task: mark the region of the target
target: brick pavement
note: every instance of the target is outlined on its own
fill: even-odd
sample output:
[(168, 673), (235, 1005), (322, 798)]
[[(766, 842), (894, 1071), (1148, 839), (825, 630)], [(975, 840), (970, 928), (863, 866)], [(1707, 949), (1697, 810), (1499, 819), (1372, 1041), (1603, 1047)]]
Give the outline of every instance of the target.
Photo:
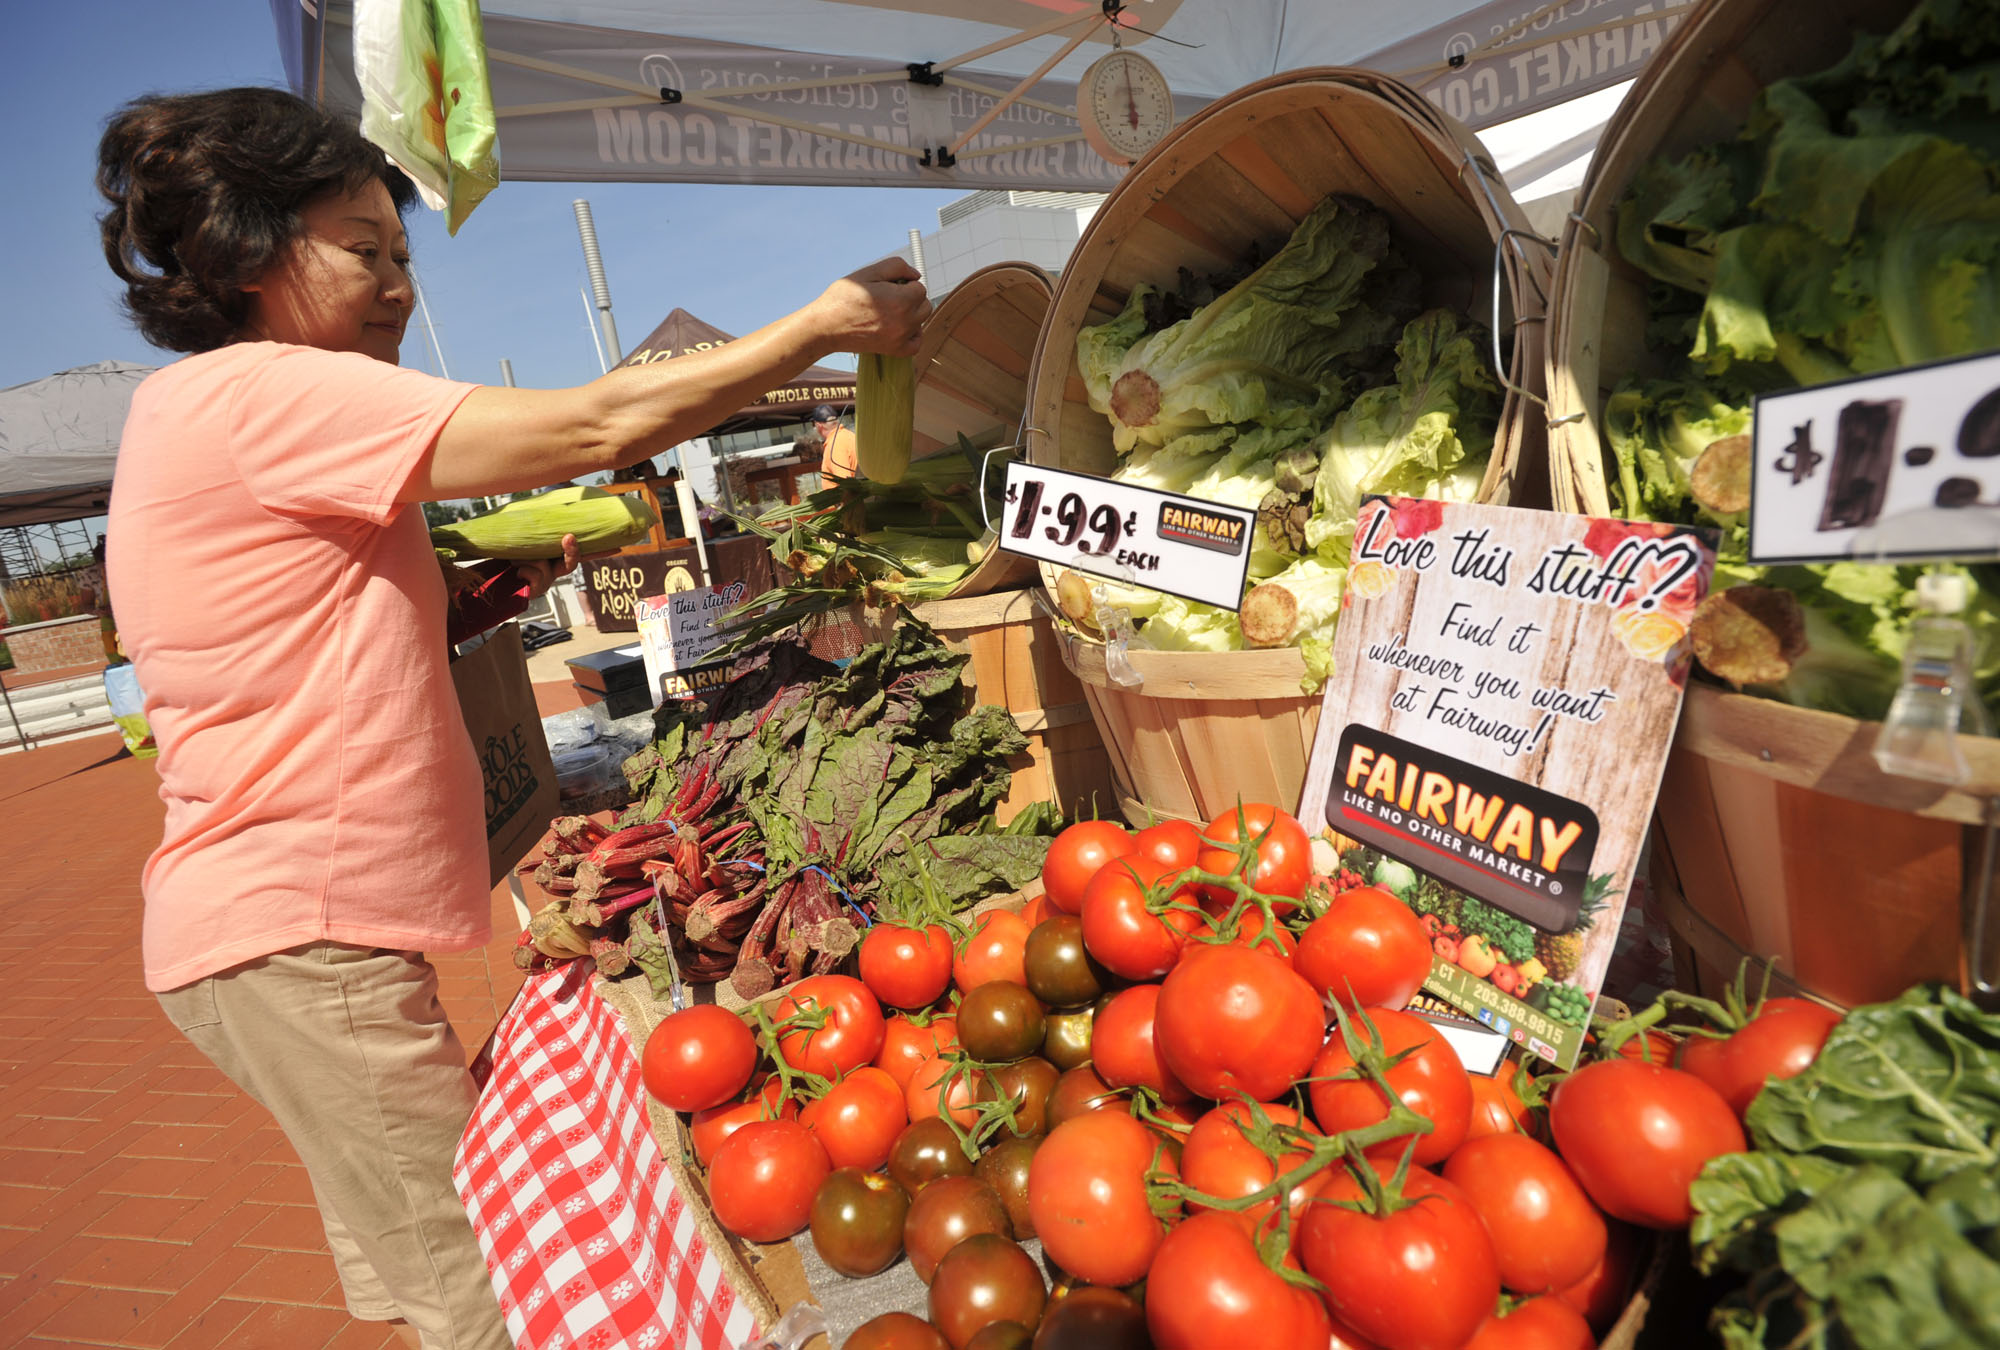
[[(0, 919), (15, 936), (15, 975), (0, 986), (0, 1346), (92, 1345), (181, 1350), (223, 1345), (252, 1350), (365, 1350), (399, 1344), (386, 1327), (348, 1318), (302, 1166), (265, 1111), (240, 1093), (172, 1028), (143, 984), (139, 954), (139, 867), (158, 839), (163, 814), (153, 762), (129, 759), (115, 733), (60, 743), (0, 759)], [(503, 886), (494, 894), (495, 941), (483, 951), (436, 957), (442, 1000), (469, 1052), (481, 1045), (521, 982), (511, 962), (514, 912)]]

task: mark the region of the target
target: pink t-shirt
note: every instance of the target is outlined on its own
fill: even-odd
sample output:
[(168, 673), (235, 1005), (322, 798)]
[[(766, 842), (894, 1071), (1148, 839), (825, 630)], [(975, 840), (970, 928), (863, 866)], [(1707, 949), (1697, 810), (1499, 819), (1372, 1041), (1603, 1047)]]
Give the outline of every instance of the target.
[(167, 813), (163, 840), (144, 868), (143, 957), (148, 988), (169, 990), (260, 956), (316, 940), (424, 951), (466, 950), (488, 941), (491, 929), (482, 780), (447, 669), (445, 591), (421, 513), (395, 500), (452, 412), (472, 389), (358, 355), (272, 343), (245, 343), (186, 358), (149, 377), (135, 394), (121, 443), (107, 530), (109, 582), (123, 639), (144, 689)]

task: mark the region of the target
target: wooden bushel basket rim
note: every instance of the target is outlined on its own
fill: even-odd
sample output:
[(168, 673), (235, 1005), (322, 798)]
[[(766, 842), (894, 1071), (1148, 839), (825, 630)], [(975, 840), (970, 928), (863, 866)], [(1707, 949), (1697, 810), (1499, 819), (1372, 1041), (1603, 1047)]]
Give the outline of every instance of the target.
[[(944, 297), (925, 327), (913, 364), (916, 375), (916, 424), (913, 457), (921, 458), (955, 445), (954, 441), (925, 433), (925, 426), (964, 434), (972, 443), (1018, 441), (1034, 347), (1021, 339), (1040, 336), (1055, 284), (1044, 270), (1026, 262), (1004, 262), (986, 266), (968, 275)], [(945, 598), (976, 596), (1020, 586), (1034, 576), (1033, 560), (993, 548)]]
[(1912, 8), (1912, 0), (1818, 0), (1809, 7), (1780, 0), (1712, 0), (1682, 19), (1609, 120), (1560, 240), (1548, 324), (1549, 469), (1555, 509), (1601, 516), (1611, 514), (1601, 427), (1601, 387), (1645, 366), (1645, 276), (1622, 259), (1616, 246), (1617, 207), (1638, 170), (1658, 155), (1675, 155), (1736, 134), (1766, 83), (1830, 66), (1846, 55), (1857, 31), (1885, 30)]
[[(1387, 209), (1401, 234), (1420, 228), (1435, 253), (1454, 248), (1440, 230), (1420, 227), (1418, 213), (1447, 193), (1475, 216), (1492, 244), (1475, 259), (1459, 248), (1474, 293), (1503, 280), (1514, 311), (1514, 343), (1493, 451), (1477, 500), (1511, 502), (1533, 488), (1544, 442), (1539, 394), (1543, 372), (1541, 321), (1549, 292), (1550, 258), (1475, 137), (1405, 84), (1377, 72), (1338, 66), (1291, 71), (1247, 86), (1195, 113), (1134, 166), (1099, 207), (1060, 278), (1032, 360), (1025, 437), (1030, 461), (1087, 472), (1107, 472), (1111, 463), (1077, 464), (1060, 443), (1065, 408), (1080, 402), (1074, 338), (1085, 324), (1106, 319), (1121, 309), (1129, 290), (1105, 287), (1110, 267), (1146, 226), (1169, 231), (1185, 250), (1177, 258), (1158, 257), (1155, 275), (1129, 278), (1171, 285), (1175, 266), (1225, 266), (1242, 251), (1169, 200), (1176, 187), (1240, 140), (1238, 172), (1259, 202), (1219, 202), (1207, 212), (1267, 221), (1261, 242), (1273, 248), (1326, 194), (1344, 190)], [(1299, 697), (1305, 663), (1296, 648), (1213, 653), (1130, 653), (1136, 671), (1170, 682), (1174, 696), (1196, 698)], [(1341, 152), (1309, 184), (1298, 181), (1299, 162), (1273, 155), (1252, 139), (1257, 128), (1277, 118), (1318, 108)], [(1109, 686), (1100, 642), (1069, 637), (1064, 652), (1080, 679)], [(1052, 595), (1061, 567), (1040, 564), (1043, 585)], [(1364, 125), (1373, 141), (1366, 158), (1354, 148)], [(1337, 102), (1344, 121), (1335, 124), (1327, 108)], [(1404, 193), (1390, 192), (1384, 180), (1403, 182)], [(1272, 223), (1278, 215), (1290, 219), (1283, 233)]]

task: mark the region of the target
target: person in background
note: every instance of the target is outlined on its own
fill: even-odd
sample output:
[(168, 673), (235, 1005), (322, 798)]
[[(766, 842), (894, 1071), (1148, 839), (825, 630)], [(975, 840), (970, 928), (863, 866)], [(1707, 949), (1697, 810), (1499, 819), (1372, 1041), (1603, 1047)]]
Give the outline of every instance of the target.
[(351, 1314), (393, 1324), (405, 1343), (459, 1350), (512, 1345), (450, 1172), (477, 1093), (424, 953), (478, 949), (492, 937), (482, 782), (447, 668), (446, 595), (419, 504), (514, 492), (636, 464), (698, 434), (833, 351), (913, 352), (930, 307), (911, 267), (892, 258), (836, 282), (804, 307), (732, 343), (559, 390), (476, 387), (397, 366), (414, 296), (403, 219), (414, 189), (352, 125), (277, 89), (249, 88), (137, 99), (111, 117), (97, 151), (102, 244), (131, 316), (148, 341), (189, 355), (153, 373), (135, 393), (120, 445), (108, 530), (121, 538), (109, 578), (158, 745), (165, 836), (144, 867), (143, 975), (172, 1023), (277, 1120), (308, 1170)]
[(831, 404), (820, 404), (813, 409), (812, 420), (821, 440), (821, 473), (825, 479), (858, 477), (858, 462), (855, 434), (842, 424), (839, 413)]

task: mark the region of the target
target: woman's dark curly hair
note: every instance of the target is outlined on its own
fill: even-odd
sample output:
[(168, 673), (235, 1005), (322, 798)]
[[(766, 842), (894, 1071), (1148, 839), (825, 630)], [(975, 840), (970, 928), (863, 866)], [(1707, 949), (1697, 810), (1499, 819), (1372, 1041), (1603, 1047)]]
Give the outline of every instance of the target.
[(383, 182), (400, 214), (414, 202), (414, 187), (353, 125), (279, 89), (246, 87), (186, 95), (142, 97), (111, 117), (99, 146), (96, 183), (112, 208), (98, 221), (107, 262), (126, 285), (125, 306), (143, 335), (158, 347), (187, 352), (210, 351), (233, 342), (249, 313), (245, 287), (278, 261), (302, 232), (300, 211), (328, 194), (361, 191), (371, 180)]

